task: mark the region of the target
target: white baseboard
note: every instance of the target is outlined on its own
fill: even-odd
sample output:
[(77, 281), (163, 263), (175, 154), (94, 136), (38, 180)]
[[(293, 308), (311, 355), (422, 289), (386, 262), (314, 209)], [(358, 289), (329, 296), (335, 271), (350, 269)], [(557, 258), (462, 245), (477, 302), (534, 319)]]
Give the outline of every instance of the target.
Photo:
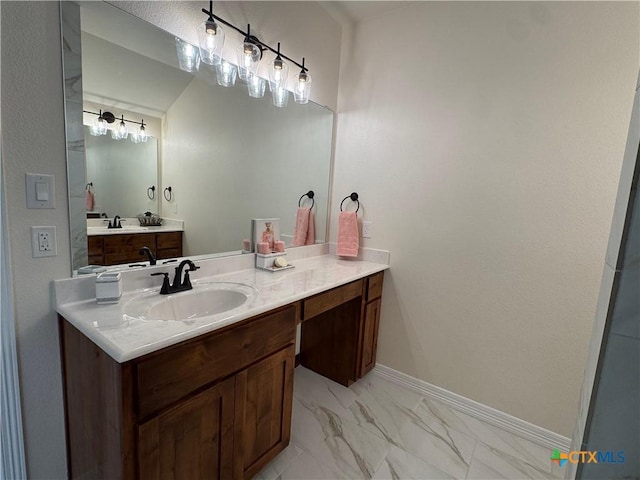
[(498, 410), (465, 397), (398, 371), (383, 365), (377, 364), (373, 370), (373, 373), (390, 381), (414, 391), (426, 397), (438, 400), (454, 409), (464, 413), (487, 423), (498, 427), (551, 450), (556, 449), (563, 451), (570, 451), (571, 439)]

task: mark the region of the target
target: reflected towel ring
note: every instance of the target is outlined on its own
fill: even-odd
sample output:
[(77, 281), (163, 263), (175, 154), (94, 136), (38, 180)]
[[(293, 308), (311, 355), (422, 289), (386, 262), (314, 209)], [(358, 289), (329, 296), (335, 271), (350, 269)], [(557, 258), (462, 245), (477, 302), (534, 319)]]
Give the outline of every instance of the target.
[(310, 210), (313, 209), (313, 208), (315, 204), (314, 195), (315, 195), (313, 191), (311, 189), (310, 191), (300, 197), (298, 204), (299, 207), (301, 207), (301, 203), (303, 198), (306, 196), (312, 201), (312, 206), (311, 204)]
[(171, 201), (172, 199), (172, 188), (173, 187), (169, 186), (165, 188), (163, 194), (164, 198), (168, 201)]
[(342, 201), (340, 205), (340, 211), (343, 211), (343, 204), (345, 200), (350, 199), (354, 202), (357, 202), (357, 208), (355, 212), (356, 214), (359, 210), (360, 204), (358, 195), (355, 191), (348, 196), (345, 197)]
[(152, 200), (155, 199), (155, 192), (156, 188), (155, 185), (153, 185), (147, 189), (147, 194), (148, 198)]
[(93, 184), (94, 183), (90, 182), (86, 184), (85, 190), (91, 190), (93, 188)]

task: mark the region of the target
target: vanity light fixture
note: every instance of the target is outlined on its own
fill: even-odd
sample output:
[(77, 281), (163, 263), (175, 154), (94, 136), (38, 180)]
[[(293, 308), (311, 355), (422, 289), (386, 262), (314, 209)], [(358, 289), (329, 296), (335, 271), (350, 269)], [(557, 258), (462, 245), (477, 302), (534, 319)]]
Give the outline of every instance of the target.
[(270, 89), (272, 93), (280, 87), (286, 87), (286, 83), (288, 72), (288, 66), (282, 59), (280, 52), (280, 42), (278, 42), (277, 53), (276, 57), (274, 59), (270, 64), (269, 72), (270, 84)]
[[(257, 76), (258, 63), (267, 49), (276, 55), (269, 64), (269, 85), (274, 105), (281, 107), (286, 106), (289, 94), (287, 87), (288, 62), (302, 69), (296, 77), (296, 84), (293, 92), (295, 102), (303, 104), (308, 103), (311, 89), (311, 77), (303, 59), (301, 64), (280, 52), (280, 41), (275, 49), (251, 34), (249, 23), (246, 32), (213, 13), (213, 1), (209, 0), (209, 10), (203, 8), (202, 12), (207, 15), (207, 20), (201, 23), (197, 28), (199, 48), (192, 45), (177, 37), (175, 38), (179, 65), (182, 70), (192, 73), (198, 71), (200, 61), (216, 67), (217, 84), (227, 87), (234, 85), (237, 77), (247, 83), (249, 95), (254, 98), (262, 98), (267, 81)], [(225, 60), (222, 56), (225, 35), (220, 23), (244, 35), (244, 41), (237, 51), (237, 65)]]
[(106, 135), (108, 127), (107, 122), (103, 114), (101, 109), (96, 119), (90, 127), (90, 131), (91, 135), (95, 136), (99, 136)]
[(213, 13), (213, 1), (210, 2), (208, 14), (208, 19), (200, 24), (197, 29), (199, 41), (200, 58), (204, 63), (218, 66), (221, 62), (225, 36), (224, 30), (216, 23)]
[(256, 74), (259, 62), (261, 60), (263, 53), (262, 49), (256, 43), (257, 38), (250, 34), (250, 23), (247, 26), (247, 35), (244, 40), (242, 45), (238, 49), (237, 53), (238, 67), (238, 75), (241, 80), (247, 81), (249, 77)]
[(312, 79), (308, 72), (304, 68), (305, 59), (303, 58), (302, 64), (303, 68), (298, 75), (296, 79), (297, 80), (295, 89), (294, 90), (294, 98), (296, 102), (300, 104), (304, 104), (308, 103)]
[[(133, 143), (143, 143), (148, 141), (144, 120), (139, 122), (134, 120), (126, 119), (122, 114), (119, 124), (111, 130), (111, 135), (113, 139), (120, 140), (129, 137)], [(113, 113), (101, 110), (97, 113), (92, 111), (84, 110), (82, 112), (98, 116), (90, 127), (90, 134), (94, 136), (99, 136), (106, 135), (108, 131), (108, 124), (112, 124), (117, 120)], [(135, 133), (128, 134), (128, 128), (126, 123), (131, 123), (141, 125)]]
[(146, 132), (144, 121), (145, 120), (142, 120), (139, 129), (135, 132), (133, 132), (130, 136), (130, 140), (134, 143), (136, 144), (141, 143), (146, 143), (148, 140), (148, 136)]

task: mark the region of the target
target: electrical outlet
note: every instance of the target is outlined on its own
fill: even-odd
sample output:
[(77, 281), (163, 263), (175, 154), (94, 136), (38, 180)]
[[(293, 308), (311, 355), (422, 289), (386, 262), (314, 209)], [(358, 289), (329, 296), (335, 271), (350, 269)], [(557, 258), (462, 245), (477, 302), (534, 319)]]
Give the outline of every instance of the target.
[(362, 237), (365, 238), (372, 238), (372, 223), (374, 222), (368, 221), (364, 221), (362, 225), (363, 225), (362, 232)]
[(56, 226), (41, 226), (37, 227), (33, 227), (31, 227), (32, 245), (32, 254), (33, 258), (53, 256), (57, 255)]

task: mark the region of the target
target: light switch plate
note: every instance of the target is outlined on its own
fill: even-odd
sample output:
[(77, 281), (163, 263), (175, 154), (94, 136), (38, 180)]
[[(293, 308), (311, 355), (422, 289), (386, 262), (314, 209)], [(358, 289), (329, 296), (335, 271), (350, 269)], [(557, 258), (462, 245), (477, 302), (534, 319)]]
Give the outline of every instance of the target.
[(32, 254), (33, 258), (36, 258), (52, 256), (57, 256), (56, 226), (33, 226), (31, 227), (32, 247)]
[(26, 185), (26, 204), (28, 209), (55, 209), (55, 179), (54, 175), (34, 174), (26, 173), (25, 177)]

